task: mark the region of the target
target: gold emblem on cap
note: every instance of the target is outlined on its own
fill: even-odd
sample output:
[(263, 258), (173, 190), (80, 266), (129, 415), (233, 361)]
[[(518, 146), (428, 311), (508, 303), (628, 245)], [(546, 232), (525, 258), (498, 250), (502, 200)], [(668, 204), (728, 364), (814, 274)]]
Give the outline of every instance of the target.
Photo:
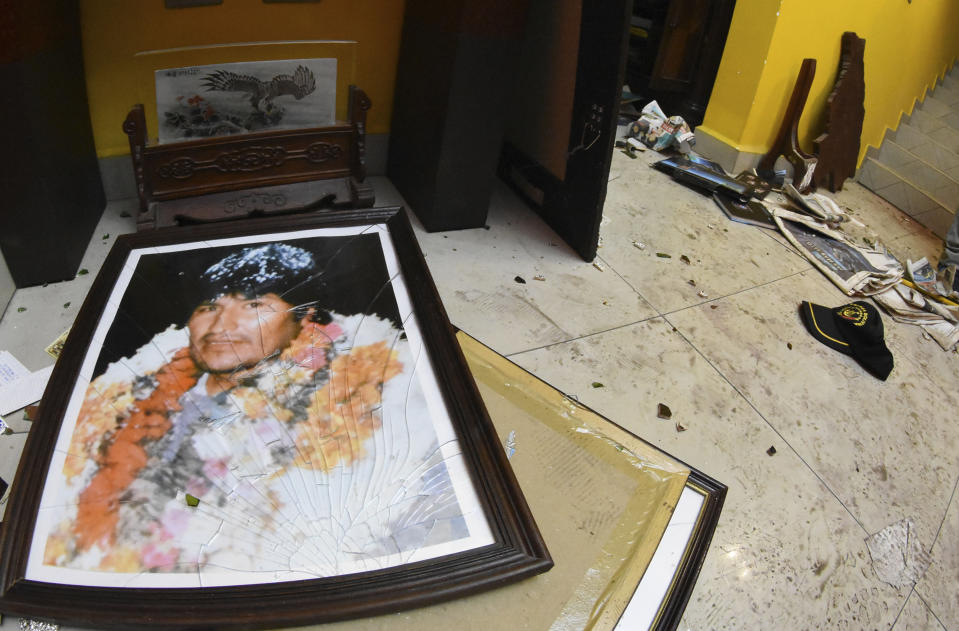
[(852, 322), (856, 326), (863, 326), (866, 322), (868, 318), (868, 314), (866, 310), (862, 305), (856, 304), (850, 304), (843, 307), (838, 311), (838, 315), (843, 318)]

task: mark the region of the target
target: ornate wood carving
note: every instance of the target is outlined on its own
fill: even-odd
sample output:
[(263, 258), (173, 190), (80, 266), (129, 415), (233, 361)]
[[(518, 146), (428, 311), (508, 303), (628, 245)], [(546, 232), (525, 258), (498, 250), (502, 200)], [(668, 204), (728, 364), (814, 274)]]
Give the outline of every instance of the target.
[(198, 161), (188, 157), (180, 157), (158, 167), (155, 172), (162, 178), (187, 179), (199, 171), (214, 169), (222, 173), (255, 172), (281, 166), (288, 160), (303, 159), (313, 164), (317, 164), (338, 158), (343, 154), (343, 148), (338, 145), (324, 142), (314, 142), (304, 149), (288, 151), (282, 146), (257, 146), (222, 153), (210, 160)]
[[(162, 203), (244, 189), (269, 187), (323, 180), (342, 180), (339, 184), (324, 188), (324, 196), (334, 195), (334, 205), (352, 204), (356, 207), (372, 207), (374, 200), (372, 188), (366, 184), (365, 133), (366, 113), (371, 107), (370, 98), (361, 90), (351, 85), (349, 99), (349, 120), (327, 127), (296, 130), (267, 131), (148, 146), (143, 106), (134, 106), (122, 127), (128, 135), (141, 209), (138, 225), (141, 229), (169, 225), (174, 214), (181, 216), (179, 210), (163, 210)], [(191, 206), (190, 213), (181, 215), (209, 221), (221, 210), (201, 210)], [(301, 208), (315, 208), (321, 200), (297, 204)], [(269, 211), (257, 207), (254, 212)]]
[(757, 172), (766, 179), (772, 179), (776, 160), (781, 154), (794, 168), (794, 186), (802, 193), (808, 192), (813, 186), (812, 178), (817, 162), (816, 157), (804, 152), (798, 142), (798, 123), (805, 105), (816, 70), (816, 59), (807, 58), (803, 60), (800, 71), (775, 141), (758, 165)]
[(145, 178), (144, 161), (144, 155), (147, 139), (144, 109), (142, 105), (138, 104), (129, 112), (123, 124), (123, 131), (127, 134), (129, 143), (141, 214), (147, 212), (147, 186)]
[(353, 177), (362, 182), (366, 177), (366, 159), (365, 136), (366, 113), (371, 107), (371, 102), (366, 93), (355, 86), (351, 86), (348, 110), (348, 117), (354, 129), (353, 139), (354, 143), (353, 150), (353, 161), (352, 166)]
[(839, 69), (834, 87), (827, 101), (826, 131), (814, 141), (819, 163), (812, 178), (816, 186), (823, 186), (834, 192), (841, 190), (845, 180), (854, 176), (858, 161), (863, 120), (865, 115), (864, 102), (865, 93), (863, 60), (865, 41), (853, 32), (845, 32), (842, 37)]

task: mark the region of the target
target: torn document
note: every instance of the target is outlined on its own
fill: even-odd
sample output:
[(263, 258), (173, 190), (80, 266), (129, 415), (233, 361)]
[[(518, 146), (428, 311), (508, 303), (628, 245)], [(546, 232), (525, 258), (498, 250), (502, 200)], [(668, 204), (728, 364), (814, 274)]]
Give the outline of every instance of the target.
[(21, 377), (28, 375), (30, 372), (19, 360), (8, 351), (4, 350), (0, 350), (0, 385), (7, 384)]
[(49, 379), (53, 366), (30, 373), (0, 386), (0, 415), (5, 415), (25, 407), (40, 400)]

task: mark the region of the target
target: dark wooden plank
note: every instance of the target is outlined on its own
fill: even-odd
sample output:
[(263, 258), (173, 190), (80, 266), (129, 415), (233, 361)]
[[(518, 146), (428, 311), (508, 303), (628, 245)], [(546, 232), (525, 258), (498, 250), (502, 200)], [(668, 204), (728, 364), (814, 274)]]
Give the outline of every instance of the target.
[(845, 32), (842, 37), (839, 69), (834, 87), (827, 100), (825, 132), (814, 141), (818, 163), (812, 179), (817, 187), (827, 187), (832, 193), (841, 190), (845, 180), (854, 176), (858, 162), (863, 121), (865, 115), (864, 102), (865, 92), (863, 63), (865, 40), (852, 32)]
[(509, 87), (518, 43), (525, 18), (527, 0), (487, 0), (481, 3), (468, 0), (407, 0), (393, 106), (387, 174), (428, 231), (474, 228), (485, 225), (506, 118), (510, 113)]
[(77, 3), (72, 0), (5, 0), (0, 3), (0, 84), (0, 113), (4, 121), (0, 141), (5, 156), (0, 171), (0, 189), (4, 202), (0, 215), (0, 246), (16, 286), (23, 287), (70, 279), (76, 272), (105, 204), (88, 109)]
[(614, 141), (619, 103), (625, 66), (625, 51), (632, 0), (616, 0), (608, 2), (584, 2), (582, 7), (572, 122), (568, 134), (568, 148), (565, 173), (561, 179), (548, 171), (536, 157), (528, 155), (511, 143), (505, 143), (500, 155), (499, 175), (516, 189), (557, 233), (585, 260), (592, 261), (596, 253)]

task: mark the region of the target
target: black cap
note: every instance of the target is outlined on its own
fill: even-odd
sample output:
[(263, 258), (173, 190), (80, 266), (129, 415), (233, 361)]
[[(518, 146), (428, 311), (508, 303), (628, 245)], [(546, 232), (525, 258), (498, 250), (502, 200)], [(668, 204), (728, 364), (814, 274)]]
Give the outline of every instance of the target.
[(854, 358), (873, 375), (882, 380), (886, 380), (894, 365), (893, 357), (884, 341), (884, 327), (878, 311), (869, 303), (862, 301), (855, 302), (831, 309), (823, 306), (803, 301), (800, 308), (801, 317), (809, 333), (823, 344)]

